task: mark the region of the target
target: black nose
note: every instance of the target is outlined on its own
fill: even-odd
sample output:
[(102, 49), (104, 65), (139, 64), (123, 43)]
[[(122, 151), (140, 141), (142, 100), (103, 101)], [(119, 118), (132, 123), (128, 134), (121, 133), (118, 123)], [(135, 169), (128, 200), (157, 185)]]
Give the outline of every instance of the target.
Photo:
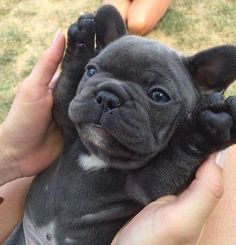
[(104, 111), (109, 111), (120, 106), (120, 101), (118, 96), (111, 92), (107, 91), (101, 91), (97, 93), (96, 98), (97, 103), (101, 106), (102, 106)]

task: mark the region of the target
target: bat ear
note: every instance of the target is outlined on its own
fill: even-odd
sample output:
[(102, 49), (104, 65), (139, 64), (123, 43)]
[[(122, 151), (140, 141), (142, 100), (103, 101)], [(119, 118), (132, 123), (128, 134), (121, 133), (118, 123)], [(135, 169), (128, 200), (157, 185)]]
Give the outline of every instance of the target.
[(98, 51), (102, 49), (111, 42), (117, 39), (122, 36), (127, 34), (127, 31), (125, 23), (117, 9), (111, 5), (104, 5), (100, 8), (99, 8), (95, 16), (96, 34), (96, 43)]
[(220, 46), (211, 48), (200, 52), (192, 56), (187, 58), (187, 67), (192, 77), (196, 84), (199, 88), (202, 93), (210, 93), (216, 91), (222, 91), (226, 89), (236, 78), (236, 46), (230, 45)]

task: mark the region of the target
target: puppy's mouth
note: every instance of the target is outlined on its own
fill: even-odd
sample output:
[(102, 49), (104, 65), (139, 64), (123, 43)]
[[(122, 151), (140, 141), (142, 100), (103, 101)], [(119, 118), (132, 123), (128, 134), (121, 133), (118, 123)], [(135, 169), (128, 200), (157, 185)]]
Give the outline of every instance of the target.
[(100, 154), (104, 154), (110, 157), (119, 158), (127, 158), (136, 159), (137, 157), (135, 153), (123, 146), (121, 142), (120, 142), (99, 124), (89, 123), (85, 123), (77, 125), (77, 130), (79, 134), (82, 141), (87, 148), (94, 153), (100, 155)]

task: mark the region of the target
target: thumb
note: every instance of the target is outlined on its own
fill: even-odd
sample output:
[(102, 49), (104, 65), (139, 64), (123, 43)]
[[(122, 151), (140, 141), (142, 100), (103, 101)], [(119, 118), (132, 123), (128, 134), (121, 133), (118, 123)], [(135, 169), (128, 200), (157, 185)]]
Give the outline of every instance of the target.
[(33, 86), (48, 86), (48, 85), (52, 79), (54, 74), (55, 73), (60, 62), (62, 58), (65, 46), (65, 37), (62, 32), (58, 32), (53, 41), (51, 45), (44, 53), (38, 62), (35, 66), (29, 77), (28, 81), (34, 83)]
[[(62, 32), (58, 32), (49, 48), (45, 51), (33, 69), (30, 75), (24, 80), (19, 88), (18, 93), (15, 100), (22, 102), (29, 102), (36, 101), (49, 94), (49, 99), (50, 105), (52, 98), (52, 86), (48, 86), (53, 79), (53, 77), (63, 56), (65, 45), (65, 37)], [(51, 85), (55, 83), (53, 81)]]
[[(224, 191), (223, 184), (223, 173), (222, 168), (217, 160), (219, 157), (214, 154), (198, 169), (195, 180), (192, 183), (187, 190), (182, 193), (179, 197), (176, 203), (176, 208), (175, 212), (180, 214), (182, 222), (183, 227), (188, 227), (188, 230), (196, 231), (198, 230), (200, 232), (208, 217), (211, 213), (219, 201), (222, 196)], [(223, 160), (223, 154), (221, 158)]]

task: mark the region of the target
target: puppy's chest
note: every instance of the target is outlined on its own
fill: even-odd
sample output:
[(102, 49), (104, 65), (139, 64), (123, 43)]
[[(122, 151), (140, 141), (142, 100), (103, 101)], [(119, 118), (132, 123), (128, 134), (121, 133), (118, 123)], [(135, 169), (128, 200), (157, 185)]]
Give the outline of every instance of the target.
[(81, 169), (81, 173), (82, 175), (80, 185), (81, 183), (81, 191), (86, 191), (89, 195), (97, 200), (100, 204), (113, 203), (125, 202), (129, 201), (132, 206), (132, 201), (140, 204), (145, 205), (150, 202), (150, 198), (140, 184), (136, 173), (141, 171), (130, 171), (120, 170), (109, 168), (107, 163), (99, 159), (95, 155), (90, 155), (80, 154), (77, 162)]
[[(50, 235), (57, 240), (64, 241), (64, 244), (71, 239), (75, 239), (78, 230), (83, 229), (89, 230), (93, 227), (97, 227), (102, 223), (107, 224), (109, 223), (114, 224), (122, 219), (130, 218), (147, 204), (150, 200), (136, 182), (135, 177), (126, 171), (123, 171), (107, 168), (106, 163), (93, 156), (77, 151), (73, 147), (67, 153), (62, 155), (55, 167), (42, 173), (37, 179), (33, 186), (28, 199), (26, 216), (33, 222), (36, 231), (40, 233), (46, 239), (54, 239)], [(40, 193), (40, 200), (37, 194)], [(76, 145), (77, 150), (80, 145)]]
[[(53, 216), (57, 215), (57, 219), (65, 215), (69, 218), (76, 219), (85, 214), (100, 212), (110, 206), (115, 206), (118, 202), (120, 204), (124, 203), (133, 198), (129, 197), (129, 187), (133, 185), (127, 172), (119, 171), (105, 167), (106, 163), (93, 156), (80, 153), (72, 157), (71, 151), (67, 154), (62, 156), (59, 161), (55, 169), (50, 173), (46, 171), (40, 175), (34, 184), (31, 191), (29, 201), (29, 205), (37, 205), (37, 209), (45, 211), (46, 216), (45, 219), (49, 216)], [(38, 192), (41, 193), (40, 203), (38, 198), (34, 193)]]

